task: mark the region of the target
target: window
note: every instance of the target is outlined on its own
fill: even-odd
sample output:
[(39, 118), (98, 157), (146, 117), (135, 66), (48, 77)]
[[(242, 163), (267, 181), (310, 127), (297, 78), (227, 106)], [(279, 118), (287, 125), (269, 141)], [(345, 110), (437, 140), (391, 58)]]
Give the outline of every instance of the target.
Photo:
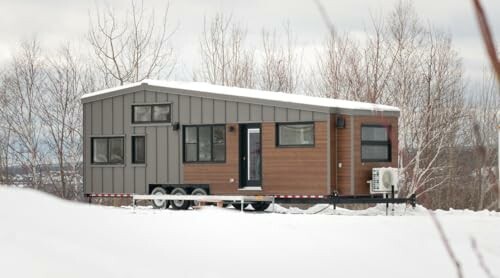
[(277, 146), (314, 146), (314, 123), (294, 123), (292, 124), (277, 124)]
[(124, 141), (123, 137), (100, 137), (98, 138), (92, 138), (92, 164), (124, 164)]
[(361, 132), (361, 160), (364, 162), (391, 162), (391, 147), (389, 139), (389, 132), (390, 128), (389, 126), (373, 125), (363, 125)]
[(132, 105), (132, 123), (167, 123), (171, 122), (171, 108), (170, 104), (160, 104), (156, 105)]
[(184, 162), (225, 162), (225, 125), (203, 125), (201, 126), (184, 126)]
[(132, 163), (135, 164), (144, 164), (145, 162), (145, 136), (132, 136), (132, 145), (131, 143), (132, 149)]

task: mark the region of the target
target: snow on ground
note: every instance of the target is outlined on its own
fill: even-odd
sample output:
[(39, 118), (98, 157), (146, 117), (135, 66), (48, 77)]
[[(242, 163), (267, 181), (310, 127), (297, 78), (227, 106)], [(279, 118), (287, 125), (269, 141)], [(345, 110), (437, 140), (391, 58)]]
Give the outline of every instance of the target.
[[(381, 206), (361, 211), (339, 209), (335, 212), (320, 206), (305, 210), (277, 208), (278, 213), (241, 213), (235, 210), (210, 207), (199, 210), (177, 211), (165, 210), (118, 208), (94, 206), (63, 201), (48, 195), (30, 190), (0, 187), (0, 277), (242, 277), (457, 277), (454, 268), (425, 209), (418, 206), (415, 210), (401, 206), (395, 208), (394, 216), (385, 216), (385, 207)], [(437, 211), (438, 216), (464, 269), (465, 277), (486, 277), (471, 247), (470, 238), (475, 237), (488, 266), (496, 277), (500, 277), (500, 214), (493, 212), (476, 212), (457, 210), (449, 212)]]

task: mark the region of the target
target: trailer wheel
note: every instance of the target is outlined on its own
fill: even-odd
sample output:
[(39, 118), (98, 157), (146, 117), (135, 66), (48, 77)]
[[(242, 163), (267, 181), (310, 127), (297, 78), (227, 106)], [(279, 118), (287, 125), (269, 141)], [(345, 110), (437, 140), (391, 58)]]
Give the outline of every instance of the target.
[[(188, 208), (190, 204), (190, 202), (186, 200), (172, 200), (171, 205), (172, 203), (172, 208), (178, 210), (184, 210)], [(173, 189), (170, 194), (173, 195), (188, 195), (185, 189), (181, 187), (177, 187)]]
[(272, 203), (266, 202), (256, 202), (251, 204), (252, 208), (256, 211), (263, 211), (267, 209), (270, 205)]
[[(198, 188), (194, 189), (191, 193), (191, 195), (202, 195), (200, 196), (208, 195), (206, 190), (202, 188)], [(193, 206), (198, 206), (200, 202), (198, 201), (193, 200), (192, 203)]]
[[(240, 210), (242, 209), (241, 204), (240, 202), (236, 202), (232, 203), (232, 205), (236, 210)], [(245, 203), (243, 209), (245, 209), (248, 205), (249, 204)]]
[[(169, 201), (167, 200), (152, 200), (153, 208), (158, 209), (165, 209), (169, 207)], [(157, 187), (152, 190), (151, 195), (165, 195), (167, 194), (166, 190), (162, 187)]]

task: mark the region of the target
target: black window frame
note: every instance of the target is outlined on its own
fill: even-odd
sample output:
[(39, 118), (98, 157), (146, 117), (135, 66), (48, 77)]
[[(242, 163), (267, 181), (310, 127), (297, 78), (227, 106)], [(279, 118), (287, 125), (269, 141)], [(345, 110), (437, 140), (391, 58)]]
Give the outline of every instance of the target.
[[(227, 130), (225, 124), (204, 124), (200, 125), (183, 125), (183, 130), (182, 128), (183, 134), (182, 138), (183, 154), (183, 163), (194, 164), (218, 163), (225, 163), (227, 158)], [(199, 139), (200, 135), (199, 128), (201, 127), (211, 127), (210, 130), (211, 160), (199, 160)], [(222, 127), (224, 131), (224, 160), (214, 160), (214, 144), (213, 131), (214, 127)], [(196, 128), (196, 143), (188, 143), (191, 144), (196, 144), (196, 161), (190, 161), (186, 160), (187, 156), (186, 149), (186, 128), (192, 128)]]
[[(142, 165), (146, 164), (146, 153), (147, 155), (146, 148), (146, 136), (144, 135), (132, 135), (131, 138), (131, 163), (137, 165)], [(135, 138), (139, 138), (137, 137), (142, 137), (144, 141), (144, 160), (142, 161), (138, 161), (136, 157), (135, 147), (136, 145)]]
[[(131, 114), (132, 124), (143, 124), (168, 123), (172, 123), (172, 107), (171, 103), (162, 103), (158, 104), (136, 104), (132, 105)], [(154, 120), (153, 117), (154, 111), (154, 107), (158, 107), (159, 106), (168, 106), (169, 108), (169, 115), (168, 120)], [(149, 121), (136, 121), (135, 116), (135, 107), (150, 107), (150, 111), (151, 111), (149, 119)]]
[[(371, 124), (362, 124), (361, 126), (360, 139), (361, 143), (360, 148), (360, 154), (361, 162), (392, 162), (392, 150), (390, 134), (391, 134), (391, 125)], [(363, 146), (387, 146), (387, 159), (364, 159), (363, 156), (363, 151), (362, 153)], [(365, 127), (385, 128), (387, 135), (387, 141), (375, 140), (363, 140), (363, 129)]]
[[(283, 148), (308, 148), (315, 147), (315, 122), (307, 121), (309, 122), (284, 122), (276, 123), (275, 134), (276, 141), (275, 143), (276, 147)], [(313, 143), (311, 144), (292, 144), (284, 145), (280, 144), (280, 126), (283, 125), (309, 125), (309, 124), (313, 126), (312, 130), (313, 134), (312, 135)]]
[[(94, 165), (124, 165), (125, 163), (125, 137), (123, 136), (94, 136), (96, 137), (91, 137), (91, 164)], [(106, 139), (107, 141), (107, 158), (108, 162), (95, 162), (94, 159), (94, 140), (96, 139)], [(110, 160), (110, 150), (111, 152), (110, 143), (110, 139), (118, 139), (122, 139), (122, 151), (123, 149), (122, 160), (119, 162), (109, 162)]]

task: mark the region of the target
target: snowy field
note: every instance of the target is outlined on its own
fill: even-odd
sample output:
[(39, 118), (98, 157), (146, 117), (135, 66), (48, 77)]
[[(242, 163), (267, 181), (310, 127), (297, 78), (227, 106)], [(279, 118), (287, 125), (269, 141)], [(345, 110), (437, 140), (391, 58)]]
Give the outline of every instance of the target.
[[(68, 202), (31, 190), (0, 187), (0, 277), (178, 277), (424, 277), (456, 277), (456, 273), (430, 217), (423, 208), (396, 207), (395, 216), (385, 216), (384, 206), (361, 211), (327, 209), (315, 214), (323, 208), (319, 206), (306, 210), (277, 208), (279, 213), (241, 213), (235, 210), (210, 207), (199, 210), (177, 211), (140, 208), (134, 212), (129, 208), (117, 208), (93, 206)], [(479, 249), (495, 277), (500, 277), (500, 214), (493, 212), (456, 211), (438, 211), (437, 214), (463, 267), (465, 277), (486, 277), (471, 246), (471, 236), (477, 240)]]

